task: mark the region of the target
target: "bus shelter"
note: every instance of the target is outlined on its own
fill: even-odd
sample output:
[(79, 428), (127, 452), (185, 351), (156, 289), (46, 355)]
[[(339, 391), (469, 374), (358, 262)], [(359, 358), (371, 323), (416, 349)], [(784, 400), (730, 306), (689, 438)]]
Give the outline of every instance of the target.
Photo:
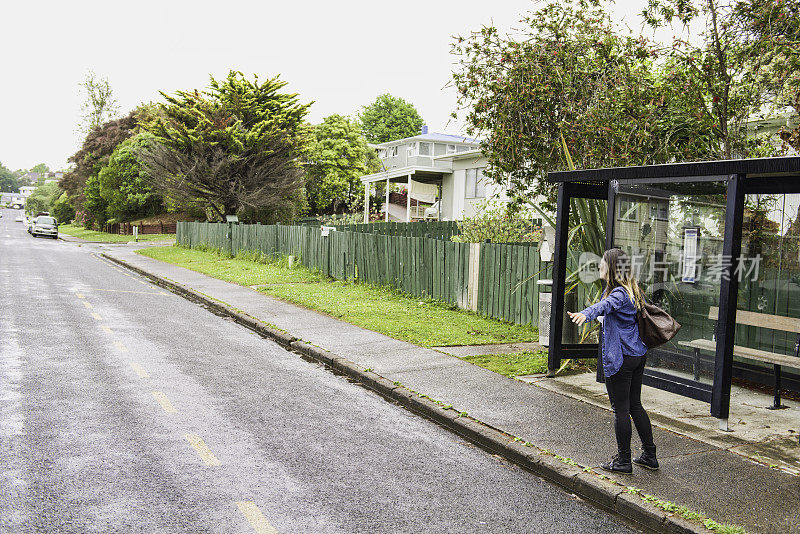
[[(563, 319), (550, 321), (548, 376), (553, 376), (565, 358), (601, 358), (599, 347), (601, 332), (596, 326), (575, 330), (565, 318), (565, 311), (578, 311), (599, 296), (601, 282), (592, 278), (603, 250), (616, 246), (626, 251), (642, 289), (651, 301), (666, 310), (682, 324), (681, 332), (667, 344), (649, 352), (644, 384), (709, 403), (711, 414), (720, 420), (720, 428), (726, 430), (731, 401), (731, 385), (734, 377), (776, 386), (774, 408), (780, 407), (780, 388), (800, 389), (800, 359), (797, 354), (800, 343), (800, 157), (781, 157), (558, 172), (548, 173), (548, 180), (558, 185), (558, 195), (553, 264), (552, 317)], [(602, 365), (598, 365), (598, 380), (603, 382)], [(605, 243), (586, 243), (592, 237)]]

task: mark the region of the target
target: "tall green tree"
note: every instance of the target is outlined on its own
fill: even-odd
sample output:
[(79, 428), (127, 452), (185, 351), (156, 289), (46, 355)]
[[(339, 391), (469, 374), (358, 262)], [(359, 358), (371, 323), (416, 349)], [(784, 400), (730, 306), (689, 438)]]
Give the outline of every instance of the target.
[(97, 226), (101, 227), (108, 222), (109, 217), (107, 212), (108, 206), (108, 202), (103, 196), (99, 179), (99, 175), (91, 175), (84, 185), (83, 193), (82, 214), (84, 226), (88, 228)]
[(362, 108), (359, 118), (362, 125), (364, 135), (370, 143), (382, 143), (414, 136), (420, 134), (423, 120), (416, 108), (410, 103), (401, 98), (386, 93), (378, 96), (374, 102)]
[(153, 135), (146, 133), (141, 133), (124, 141), (117, 146), (109, 158), (108, 162), (92, 180), (96, 180), (98, 185), (90, 190), (96, 193), (101, 201), (94, 203), (101, 208), (101, 213), (96, 214), (118, 222), (126, 221), (158, 214), (164, 211), (162, 198), (149, 184), (144, 166), (136, 155), (137, 151), (148, 146), (153, 140)]
[(50, 170), (49, 166), (44, 163), (40, 163), (38, 164), (33, 166), (30, 170), (30, 172), (34, 172), (42, 174), (42, 173), (46, 173), (50, 172)]
[[(682, 72), (682, 82), (691, 90), (683, 95), (693, 100), (693, 106), (705, 116), (711, 117), (710, 130), (718, 141), (716, 153), (711, 157), (728, 159), (746, 156), (746, 122), (755, 111), (759, 110), (763, 102), (763, 87), (749, 73), (741, 34), (733, 18), (734, 0), (650, 0), (647, 8), (642, 13), (645, 22), (653, 28), (678, 25), (688, 38), (675, 40), (672, 45), (662, 50), (674, 69)], [(698, 35), (693, 35), (691, 29), (699, 25), (702, 29)]]
[(107, 78), (98, 77), (93, 71), (89, 71), (80, 85), (84, 98), (81, 110), (81, 120), (79, 126), (80, 131), (87, 134), (112, 119), (119, 111), (118, 104), (113, 95), (113, 91)]
[(151, 184), (174, 199), (202, 207), (221, 218), (241, 210), (279, 210), (302, 186), (301, 156), (307, 141), (301, 126), (311, 104), (299, 104), (298, 95), (280, 92), (287, 83), (276, 77), (260, 82), (257, 76), (251, 82), (241, 72), (231, 71), (225, 79), (218, 81), (212, 77), (208, 90), (202, 91), (179, 91), (173, 96), (162, 94), (167, 102), (160, 107), (160, 114), (145, 126), (155, 137), (155, 142), (137, 151), (145, 166)]
[(139, 107), (120, 119), (108, 121), (93, 129), (88, 133), (80, 149), (67, 160), (75, 166), (59, 182), (60, 187), (67, 193), (76, 209), (82, 210), (86, 183), (92, 176), (96, 176), (107, 163), (114, 150), (120, 143), (134, 135), (139, 120), (145, 120), (148, 112), (145, 107)]
[[(778, 109), (790, 107), (800, 114), (800, 4), (793, 0), (749, 0), (737, 2), (732, 13), (743, 44), (743, 52), (747, 62), (748, 72), (763, 88), (771, 105)], [(796, 150), (800, 152), (800, 127), (791, 130), (784, 128), (780, 133), (781, 138)]]
[[(510, 181), (512, 196), (520, 201), (537, 194), (544, 195), (552, 208), (555, 190), (545, 179), (547, 171), (568, 169), (564, 143), (580, 168), (659, 163), (680, 158), (679, 140), (696, 138), (697, 129), (692, 121), (684, 121), (678, 134), (668, 117), (682, 114), (684, 106), (668, 102), (663, 96), (662, 87), (671, 80), (657, 74), (654, 68), (657, 52), (644, 37), (615, 31), (608, 14), (598, 0), (571, 0), (562, 2), (552, 1), (521, 19), (522, 26), (515, 36), (503, 36), (494, 26), (487, 26), (466, 36), (456, 36), (451, 50), (458, 62), (453, 80), (469, 134), (484, 138), (482, 148), (489, 161), (488, 174), (498, 182)], [(681, 97), (676, 89), (671, 95)]]
[(322, 123), (313, 127), (313, 138), (308, 153), (306, 167), (306, 194), (312, 213), (318, 214), (330, 212), (338, 213), (355, 211), (363, 205), (363, 187), (359, 177), (377, 171), (375, 160), (369, 158), (369, 154), (375, 152), (368, 148), (358, 123), (340, 115), (335, 114), (325, 118)]
[(26, 213), (34, 215), (39, 212), (50, 212), (53, 204), (59, 197), (62, 193), (55, 182), (48, 183), (37, 186), (26, 201), (25, 208)]
[(0, 192), (17, 192), (19, 187), (19, 182), (16, 174), (12, 171), (0, 163)]

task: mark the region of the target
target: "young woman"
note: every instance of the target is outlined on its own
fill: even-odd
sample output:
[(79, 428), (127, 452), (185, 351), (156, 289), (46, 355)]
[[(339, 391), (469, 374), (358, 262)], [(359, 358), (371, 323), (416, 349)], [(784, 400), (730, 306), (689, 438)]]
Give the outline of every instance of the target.
[[(611, 461), (600, 466), (605, 470), (628, 474), (632, 473), (632, 463), (654, 470), (659, 467), (649, 418), (641, 403), (641, 391), (647, 348), (640, 338), (636, 318), (637, 310), (643, 306), (644, 298), (632, 273), (630, 259), (621, 249), (614, 248), (605, 252), (599, 267), (600, 276), (606, 280), (606, 288), (601, 301), (579, 312), (569, 314), (571, 320), (579, 326), (588, 321), (599, 319), (602, 324), (602, 361), (607, 390), (614, 414), (614, 423), (618, 452)], [(640, 457), (631, 460), (631, 417), (644, 447)]]

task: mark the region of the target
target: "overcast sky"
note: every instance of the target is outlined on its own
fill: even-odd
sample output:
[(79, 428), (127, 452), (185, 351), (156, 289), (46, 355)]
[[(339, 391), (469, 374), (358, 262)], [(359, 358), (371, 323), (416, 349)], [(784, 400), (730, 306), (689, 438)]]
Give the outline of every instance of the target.
[[(0, 162), (10, 169), (29, 168), (42, 161), (55, 170), (66, 166), (66, 159), (78, 149), (83, 137), (76, 132), (82, 101), (79, 85), (90, 69), (109, 80), (123, 115), (142, 102), (159, 101), (159, 93), (206, 87), (210, 74), (221, 79), (231, 69), (265, 78), (280, 74), (290, 91), (299, 93), (302, 102), (314, 101), (308, 120), (315, 123), (334, 113), (352, 116), (385, 91), (413, 102), (432, 131), (462, 134), (460, 125), (448, 120), (455, 107), (455, 91), (444, 88), (450, 78), (453, 60), (449, 53), (452, 34), (465, 34), (493, 21), (499, 28), (512, 29), (522, 14), (536, 7), (532, 0), (460, 0), (452, 3), (433, 0), (406, 0), (391, 3), (359, 0), (266, 2), (187, 0), (140, 0), (133, 2), (71, 0), (4, 2), (0, 8), (0, 94), (2, 98), (0, 129)], [(629, 25), (638, 30), (641, 24), (636, 16), (647, 0), (619, 0), (614, 10), (617, 21), (627, 16)]]

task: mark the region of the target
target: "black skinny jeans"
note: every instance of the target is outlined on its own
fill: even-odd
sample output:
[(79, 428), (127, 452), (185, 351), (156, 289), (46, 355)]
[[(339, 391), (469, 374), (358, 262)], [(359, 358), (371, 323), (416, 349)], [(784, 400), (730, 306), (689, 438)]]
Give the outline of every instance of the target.
[(614, 426), (619, 453), (630, 455), (632, 431), (631, 422), (632, 418), (643, 446), (654, 446), (651, 423), (648, 416), (641, 403), (641, 395), (642, 379), (645, 366), (646, 357), (624, 356), (622, 367), (616, 374), (606, 377), (606, 386), (615, 416)]

